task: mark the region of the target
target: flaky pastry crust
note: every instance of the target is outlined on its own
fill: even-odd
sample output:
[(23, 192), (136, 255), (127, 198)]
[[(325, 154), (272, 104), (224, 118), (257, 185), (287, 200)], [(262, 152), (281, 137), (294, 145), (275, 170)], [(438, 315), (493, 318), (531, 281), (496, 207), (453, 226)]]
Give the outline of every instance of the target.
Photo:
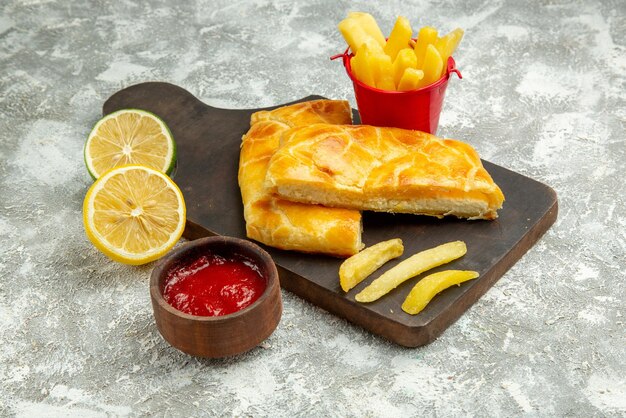
[(352, 124), (352, 115), (350, 106), (347, 101), (317, 100), (282, 107), (271, 111), (260, 111), (252, 114), (250, 130), (242, 137), (238, 179), (243, 201), (247, 236), (265, 244), (282, 249), (325, 254), (344, 257), (356, 254), (363, 246), (361, 239), (361, 213), (356, 210), (337, 208), (331, 208), (319, 205), (293, 202), (276, 196), (264, 188), (264, 181), (270, 159), (278, 148), (282, 134), (292, 128), (320, 123), (331, 124)]
[(426, 133), (395, 128), (384, 128), (362, 125), (341, 125), (318, 124), (290, 129), (283, 133), (280, 148), (273, 155), (268, 167), (265, 186), (272, 192), (293, 201), (362, 210), (420, 214), (441, 217), (448, 215), (472, 219), (495, 219), (504, 201), (504, 195), (485, 169), (476, 151), (469, 145), (461, 141), (440, 138)]

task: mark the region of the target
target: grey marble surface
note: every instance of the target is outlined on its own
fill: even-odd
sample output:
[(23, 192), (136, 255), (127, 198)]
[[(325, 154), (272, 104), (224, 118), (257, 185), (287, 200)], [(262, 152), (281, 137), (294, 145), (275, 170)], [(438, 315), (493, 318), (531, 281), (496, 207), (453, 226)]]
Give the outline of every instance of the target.
[[(0, 409), (1, 416), (192, 416), (623, 416), (626, 412), (625, 291), (626, 249), (625, 165), (626, 161), (626, 3), (620, 1), (409, 1), (373, 2), (321, 1), (87, 1), (0, 0)], [(152, 266), (130, 267), (113, 263), (91, 246), (83, 232), (80, 206), (91, 181), (82, 161), (82, 146), (106, 99), (122, 87), (155, 79), (178, 84), (212, 106), (234, 108), (263, 107), (315, 94), (355, 101), (342, 65), (327, 58), (345, 48), (335, 26), (348, 10), (371, 11), (388, 33), (397, 14), (406, 15), (415, 27), (430, 24), (445, 32), (459, 25), (467, 31), (456, 57), (465, 79), (450, 82), (439, 134), (470, 141), (485, 159), (546, 183), (558, 191), (560, 211), (556, 224), (497, 284), (435, 342), (419, 349), (405, 349), (384, 341), (284, 291), (284, 315), (275, 333), (261, 346), (238, 358), (223, 360), (201, 360), (184, 355), (166, 344), (155, 328), (148, 292), (148, 277)]]

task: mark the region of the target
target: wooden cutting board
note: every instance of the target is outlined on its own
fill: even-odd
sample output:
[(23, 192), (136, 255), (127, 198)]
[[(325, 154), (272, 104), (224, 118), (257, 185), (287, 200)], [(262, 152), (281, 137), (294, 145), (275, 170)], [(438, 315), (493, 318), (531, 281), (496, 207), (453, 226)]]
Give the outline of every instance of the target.
[[(556, 193), (550, 187), (484, 160), (484, 165), (506, 196), (506, 201), (496, 221), (466, 221), (449, 218), (441, 220), (432, 217), (366, 212), (363, 217), (363, 241), (368, 246), (381, 241), (398, 237), (403, 239), (405, 250), (404, 256), (391, 262), (346, 294), (340, 288), (338, 278), (340, 259), (279, 250), (262, 245), (273, 257), (279, 268), (281, 286), (320, 307), (381, 336), (404, 346), (416, 347), (433, 341), (499, 279), (544, 233), (556, 220), (558, 209)], [(172, 176), (183, 192), (186, 201), (188, 221), (184, 236), (189, 239), (218, 234), (245, 238), (245, 225), (237, 179), (239, 152), (242, 135), (247, 132), (251, 114), (259, 109), (219, 109), (204, 104), (184, 89), (168, 83), (152, 82), (131, 86), (116, 93), (106, 101), (103, 107), (104, 115), (123, 108), (141, 108), (157, 114), (169, 125), (178, 146), (178, 164)], [(424, 311), (414, 317), (401, 311), (401, 304), (417, 279), (409, 280), (384, 297), (370, 304), (358, 304), (353, 297), (380, 274), (416, 252), (453, 240), (464, 240), (469, 250), (463, 258), (434, 270), (453, 269), (474, 270), (480, 273), (480, 278), (446, 290), (434, 298)], [(322, 97), (310, 96), (297, 101), (314, 100)], [(355, 110), (355, 122), (359, 118)]]

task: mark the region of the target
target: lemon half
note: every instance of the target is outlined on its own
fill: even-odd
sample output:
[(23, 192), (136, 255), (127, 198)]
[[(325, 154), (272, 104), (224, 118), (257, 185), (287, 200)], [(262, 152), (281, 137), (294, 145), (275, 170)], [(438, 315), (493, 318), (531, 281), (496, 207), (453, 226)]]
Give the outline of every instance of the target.
[(179, 240), (184, 230), (186, 215), (186, 208), (182, 193), (175, 183), (165, 174), (157, 170), (143, 166), (131, 165), (113, 169), (102, 175), (89, 189), (83, 202), (83, 219), (87, 237), (98, 249), (113, 260), (127, 264), (139, 265), (158, 259), (167, 253)]
[(113, 168), (131, 164), (136, 164), (150, 167), (170, 175), (174, 167), (176, 159), (176, 146), (169, 128), (159, 117), (147, 111), (136, 109), (122, 109), (104, 117), (95, 124), (84, 146), (84, 157), (87, 168), (91, 176), (95, 179), (99, 178), (102, 174)]

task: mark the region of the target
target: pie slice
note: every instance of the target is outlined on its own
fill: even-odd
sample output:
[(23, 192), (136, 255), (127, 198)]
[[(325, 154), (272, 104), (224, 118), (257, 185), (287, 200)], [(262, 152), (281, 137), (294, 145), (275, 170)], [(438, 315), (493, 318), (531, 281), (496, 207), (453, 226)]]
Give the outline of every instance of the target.
[(243, 201), (247, 237), (277, 248), (345, 257), (355, 254), (363, 247), (361, 240), (361, 213), (356, 210), (326, 207), (319, 205), (293, 202), (276, 196), (264, 188), (264, 181), (270, 159), (279, 146), (280, 140), (283, 133), (294, 127), (323, 123), (328, 124), (351, 124), (352, 118), (351, 109), (347, 101), (317, 100), (282, 107), (271, 111), (260, 111), (252, 114), (250, 130), (243, 136), (241, 148), (238, 179)]
[(361, 210), (419, 214), (440, 217), (448, 215), (471, 219), (495, 219), (504, 201), (504, 195), (485, 169), (476, 151), (466, 143), (451, 139), (443, 139), (423, 132), (391, 128), (384, 128), (362, 125), (343, 125), (317, 124), (292, 129), (284, 133), (279, 150), (274, 153), (267, 170), (266, 183), (268, 190), (292, 201)]

